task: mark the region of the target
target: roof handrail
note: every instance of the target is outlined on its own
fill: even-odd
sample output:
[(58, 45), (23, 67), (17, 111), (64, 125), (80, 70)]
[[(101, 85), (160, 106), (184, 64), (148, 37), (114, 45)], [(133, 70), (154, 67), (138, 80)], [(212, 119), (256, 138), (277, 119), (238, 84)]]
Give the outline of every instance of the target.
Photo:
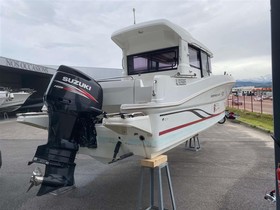
[(129, 79), (133, 80), (135, 79), (131, 76), (122, 76), (124, 77), (119, 77), (105, 78), (106, 79), (95, 80), (98, 82), (106, 82), (117, 81), (121, 81), (121, 79), (126, 79), (131, 78)]

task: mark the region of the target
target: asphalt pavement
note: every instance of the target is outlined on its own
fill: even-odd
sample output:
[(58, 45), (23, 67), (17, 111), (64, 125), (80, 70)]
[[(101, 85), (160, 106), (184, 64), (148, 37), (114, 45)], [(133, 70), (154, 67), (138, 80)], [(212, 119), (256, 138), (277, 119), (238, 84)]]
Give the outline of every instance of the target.
[[(178, 210), (188, 209), (193, 210), (240, 209), (238, 210), (275, 209), (275, 204), (264, 200), (265, 193), (274, 189), (274, 158), (273, 141), (268, 134), (235, 123), (227, 122), (222, 125), (217, 124), (199, 135), (201, 148), (198, 152), (186, 150), (183, 144), (167, 152), (170, 171), (176, 204)], [(47, 131), (16, 123), (14, 119), (9, 121), (0, 121), (0, 148), (2, 152), (3, 165), (0, 171), (0, 210), (7, 210), (19, 209), (24, 210), (76, 210), (80, 209), (103, 210), (125, 210), (136, 209), (138, 198), (140, 171), (140, 157), (132, 157), (109, 165), (101, 163), (88, 156), (79, 154), (76, 161), (77, 165), (75, 173), (76, 188), (63, 194), (57, 195), (48, 194), (40, 197), (35, 196), (39, 187), (34, 187), (27, 193), (30, 177), (33, 170), (37, 165), (28, 166), (27, 162), (32, 159), (38, 145), (46, 143)], [(172, 209), (166, 179), (163, 175), (163, 187), (165, 208)], [(145, 177), (144, 205), (148, 205), (149, 200), (148, 173)]]

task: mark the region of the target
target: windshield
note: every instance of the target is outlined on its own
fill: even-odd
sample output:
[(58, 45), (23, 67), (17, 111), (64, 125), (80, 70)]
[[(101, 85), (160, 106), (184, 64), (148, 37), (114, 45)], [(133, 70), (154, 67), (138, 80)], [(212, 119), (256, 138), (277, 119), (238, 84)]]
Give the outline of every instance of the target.
[(209, 55), (205, 52), (200, 49), (189, 45), (189, 62), (191, 67), (197, 68), (201, 70), (201, 75), (202, 77), (209, 76), (211, 73), (211, 62)]

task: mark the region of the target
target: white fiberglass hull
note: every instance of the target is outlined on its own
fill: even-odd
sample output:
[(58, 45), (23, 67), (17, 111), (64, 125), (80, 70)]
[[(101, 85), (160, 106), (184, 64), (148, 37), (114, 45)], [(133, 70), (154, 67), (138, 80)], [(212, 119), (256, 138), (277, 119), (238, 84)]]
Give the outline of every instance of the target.
[(131, 152), (135, 155), (151, 158), (155, 157), (175, 147), (202, 131), (212, 126), (224, 117), (225, 105), (225, 101), (234, 83), (233, 79), (215, 85), (210, 89), (200, 90), (193, 94), (192, 97), (186, 98), (176, 102), (141, 104), (137, 104), (123, 105), (121, 111), (127, 113), (140, 112), (146, 114), (143, 116), (123, 118), (119, 116), (103, 119), (103, 125), (96, 125), (97, 135), (97, 141), (98, 149), (80, 148), (80, 152), (96, 157), (108, 158), (112, 158), (115, 147), (118, 141), (123, 142), (119, 154), (120, 156), (127, 153)]
[[(121, 113), (142, 113), (139, 115), (131, 116), (128, 114), (125, 118), (118, 115), (112, 117), (104, 118), (102, 124), (96, 124), (97, 140), (97, 148), (92, 148), (80, 147), (79, 152), (92, 156), (99, 159), (105, 158), (106, 160), (112, 159), (116, 145), (118, 141), (122, 142), (118, 156), (130, 153), (148, 158), (153, 158), (175, 147), (202, 131), (210, 127), (219, 121), (224, 117), (225, 105), (226, 98), (229, 94), (234, 83), (234, 79), (228, 76), (213, 76), (212, 78), (196, 81), (183, 86), (174, 84), (174, 78), (166, 77), (156, 77), (157, 81), (157, 87), (153, 87), (156, 93), (150, 103), (130, 104), (121, 104)], [(48, 128), (48, 117), (46, 113), (41, 113), (37, 115), (21, 115), (18, 119), (19, 122), (43, 128)], [(118, 93), (116, 88), (116, 94), (114, 95), (118, 100), (121, 96)], [(106, 90), (104, 87), (104, 98), (106, 98)], [(106, 102), (103, 107), (108, 108)], [(116, 86), (112, 82), (111, 86)], [(123, 97), (131, 97), (127, 95)]]
[(0, 108), (2, 104), (8, 99), (9, 95), (8, 91), (0, 91)]
[(1, 106), (1, 105), (5, 102), (7, 98), (5, 97), (1, 98), (0, 96), (0, 108)]
[[(206, 129), (210, 127), (216, 123), (224, 117), (224, 111), (214, 114), (210, 115), (203, 111), (199, 109), (190, 109), (185, 111), (184, 116), (186, 118), (184, 122), (178, 123), (172, 127), (165, 129), (161, 129), (159, 128), (153, 131), (154, 134), (152, 136), (146, 132), (142, 132), (136, 128), (128, 128), (124, 129), (125, 135), (121, 135), (120, 133), (116, 133), (102, 125), (96, 126), (97, 134), (98, 134), (97, 141), (98, 148), (96, 149), (80, 148), (80, 153), (88, 154), (94, 157), (99, 157), (108, 159), (112, 158), (116, 143), (121, 140), (122, 144), (119, 154), (120, 156), (125, 154), (131, 152), (135, 155), (142, 156), (148, 158), (152, 158), (157, 156), (175, 147), (184, 142), (193, 136)], [(202, 118), (193, 113), (194, 110), (198, 113), (202, 113), (207, 116)], [(162, 120), (169, 120), (168, 117), (161, 117), (159, 114), (158, 118)], [(172, 118), (179, 121), (183, 116), (172, 117)], [(151, 124), (151, 122), (147, 120), (146, 124)]]
[(46, 112), (30, 112), (28, 113), (23, 113), (17, 114), (17, 122), (28, 125), (43, 129), (48, 129), (49, 125), (49, 120), (48, 113)]
[(0, 106), (0, 112), (11, 112), (16, 110), (20, 108), (32, 93), (33, 92), (24, 92), (23, 91), (19, 92), (12, 93), (10, 94), (14, 97), (8, 99), (1, 105)]

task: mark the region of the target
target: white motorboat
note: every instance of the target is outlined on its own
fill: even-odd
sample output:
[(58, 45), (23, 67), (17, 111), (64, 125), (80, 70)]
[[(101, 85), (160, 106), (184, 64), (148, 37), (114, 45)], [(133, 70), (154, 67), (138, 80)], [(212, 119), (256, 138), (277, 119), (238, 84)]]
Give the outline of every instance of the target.
[(5, 100), (0, 106), (0, 112), (11, 112), (15, 111), (20, 108), (32, 93), (34, 93), (34, 91), (30, 89), (21, 89), (19, 90), (9, 90), (8, 96)]
[(112, 36), (113, 41), (123, 50), (124, 77), (118, 81), (107, 80), (99, 81), (103, 90), (103, 108), (107, 113), (116, 112), (125, 113), (125, 115), (119, 114), (107, 115), (102, 124), (96, 125), (98, 149), (94, 150), (85, 147), (80, 149), (93, 156), (110, 158), (117, 142), (122, 141), (122, 154), (130, 152), (148, 158), (153, 158), (177, 146), (191, 137), (215, 124), (224, 117), (225, 101), (235, 81), (230, 75), (212, 75), (210, 59), (213, 55), (206, 47), (194, 39), (190, 34), (180, 27), (165, 20), (159, 20), (131, 26), (116, 32)]
[(122, 142), (122, 153), (131, 153), (148, 158), (153, 158), (180, 144), (196, 134), (212, 126), (224, 117), (225, 101), (235, 81), (230, 75), (212, 75), (210, 59), (213, 55), (206, 47), (196, 40), (186, 31), (180, 27), (165, 20), (158, 20), (131, 26), (116, 32), (112, 35), (112, 39), (123, 51), (124, 78), (117, 81), (100, 81), (103, 91), (103, 108), (107, 113), (116, 112), (125, 113), (125, 115), (117, 114), (107, 115), (102, 124), (96, 125), (98, 150), (85, 149), (87, 153), (93, 156), (110, 157), (118, 140)]
[[(49, 121), (49, 135), (47, 144), (39, 146), (31, 163), (35, 162), (45, 164), (47, 167), (44, 179), (49, 180), (41, 187), (38, 196), (63, 186), (73, 185), (74, 161), (77, 151), (99, 158), (110, 159), (114, 161), (134, 154), (147, 158), (153, 158), (179, 145), (198, 133), (210, 127), (222, 119), (225, 115), (226, 99), (236, 81), (229, 75), (213, 75), (211, 69), (211, 62), (212, 52), (196, 40), (184, 29), (166, 20), (158, 20), (134, 25), (118, 31), (112, 35), (112, 40), (123, 50), (123, 77), (107, 79), (97, 82), (81, 72), (65, 66), (59, 68), (53, 78), (44, 97), (48, 109)], [(50, 184), (53, 174), (61, 176), (61, 181), (54, 186)], [(38, 186), (38, 175), (34, 175), (31, 182)], [(46, 118), (46, 114), (41, 114), (42, 118)], [(33, 121), (29, 117), (29, 125)], [(24, 122), (24, 116), (20, 122)], [(56, 167), (60, 168), (58, 173)]]
[[(107, 79), (98, 82), (103, 90), (103, 109), (107, 114), (102, 123), (96, 125), (98, 149), (80, 148), (80, 152), (96, 157), (112, 158), (112, 153), (117, 142), (122, 141), (122, 149), (119, 154), (131, 152), (136, 155), (151, 158), (157, 156), (178, 145), (198, 133), (212, 126), (224, 117), (225, 101), (235, 81), (230, 75), (212, 75), (210, 59), (212, 55), (211, 51), (195, 39), (184, 29), (166, 20), (158, 20), (134, 25), (118, 31), (112, 35), (112, 39), (123, 51), (123, 77)], [(47, 129), (48, 125), (47, 112), (18, 115), (19, 122)]]
[(9, 91), (2, 89), (4, 90), (0, 90), (0, 108), (2, 104), (8, 99), (10, 94), (9, 95)]

